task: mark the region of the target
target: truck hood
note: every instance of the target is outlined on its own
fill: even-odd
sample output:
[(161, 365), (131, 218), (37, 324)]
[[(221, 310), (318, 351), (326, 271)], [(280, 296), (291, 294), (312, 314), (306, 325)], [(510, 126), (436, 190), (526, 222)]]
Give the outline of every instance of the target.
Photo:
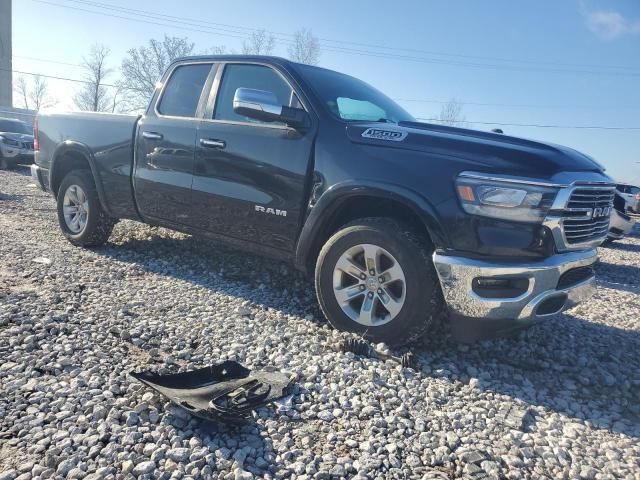
[(376, 123), (353, 123), (346, 126), (348, 138), (353, 142), (389, 148), (413, 150), (426, 153), (456, 157), (457, 161), (462, 161), (465, 169), (480, 169), (487, 172), (498, 172), (539, 177), (550, 177), (562, 171), (586, 171), (602, 173), (605, 169), (589, 156), (567, 147), (489, 132), (417, 122), (401, 122), (397, 124)]

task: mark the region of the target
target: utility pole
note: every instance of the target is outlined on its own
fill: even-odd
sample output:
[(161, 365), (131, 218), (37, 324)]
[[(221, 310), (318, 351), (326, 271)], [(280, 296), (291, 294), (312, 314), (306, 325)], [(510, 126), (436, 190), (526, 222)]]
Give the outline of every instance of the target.
[(12, 0), (0, 0), (0, 107), (12, 107)]

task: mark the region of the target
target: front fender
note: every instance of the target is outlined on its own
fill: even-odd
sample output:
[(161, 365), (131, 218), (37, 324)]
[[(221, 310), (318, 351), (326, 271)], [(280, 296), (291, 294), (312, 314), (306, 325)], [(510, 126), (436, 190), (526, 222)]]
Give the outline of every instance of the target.
[(61, 164), (72, 160), (65, 159), (65, 155), (69, 153), (74, 153), (83, 157), (89, 165), (94, 181), (102, 208), (109, 214), (112, 214), (107, 203), (103, 186), (93, 153), (87, 145), (76, 141), (66, 140), (57, 146), (53, 153), (50, 169), (49, 182), (49, 188), (57, 197), (56, 185), (59, 185), (63, 178), (58, 178)]
[(307, 265), (307, 259), (312, 253), (318, 237), (324, 230), (337, 210), (352, 198), (368, 196), (379, 199), (388, 199), (401, 203), (409, 209), (421, 220), (436, 248), (442, 248), (448, 245), (448, 239), (442, 227), (438, 213), (431, 203), (416, 192), (401, 186), (382, 182), (354, 180), (342, 182), (331, 187), (324, 192), (310, 208), (307, 218), (303, 226), (298, 240), (295, 257), (295, 263), (298, 268), (305, 270)]

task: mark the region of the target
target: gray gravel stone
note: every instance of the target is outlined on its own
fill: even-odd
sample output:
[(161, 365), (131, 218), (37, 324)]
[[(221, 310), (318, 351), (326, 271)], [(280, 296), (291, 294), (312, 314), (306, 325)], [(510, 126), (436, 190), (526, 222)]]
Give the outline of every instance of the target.
[[(27, 170), (0, 171), (0, 470), (0, 480), (19, 477), (106, 479), (308, 478), (495, 478), (518, 479), (555, 478), (637, 478), (640, 455), (640, 314), (640, 232), (599, 251), (598, 290), (589, 301), (510, 337), (465, 346), (453, 343), (445, 330), (411, 348), (420, 366), (414, 371), (401, 369), (393, 364), (334, 351), (332, 346), (347, 335), (330, 330), (318, 311), (312, 282), (290, 267), (189, 236), (128, 221), (119, 221), (107, 245), (97, 249), (74, 248), (59, 233), (52, 197), (33, 188)], [(268, 365), (290, 372), (297, 382), (285, 409), (259, 409), (250, 425), (238, 426), (207, 424), (131, 379), (129, 372), (147, 369), (165, 372), (198, 368), (223, 359), (235, 359), (251, 368)], [(50, 263), (33, 262), (38, 256), (50, 259)]]

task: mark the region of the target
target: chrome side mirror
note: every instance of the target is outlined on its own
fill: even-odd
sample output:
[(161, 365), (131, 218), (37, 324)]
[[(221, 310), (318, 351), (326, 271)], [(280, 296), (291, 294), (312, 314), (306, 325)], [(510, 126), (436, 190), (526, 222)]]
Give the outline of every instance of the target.
[(282, 122), (292, 126), (300, 126), (304, 124), (306, 116), (306, 112), (304, 110), (281, 105), (278, 101), (276, 96), (272, 92), (247, 88), (238, 88), (234, 94), (233, 107), (234, 113), (265, 122)]

